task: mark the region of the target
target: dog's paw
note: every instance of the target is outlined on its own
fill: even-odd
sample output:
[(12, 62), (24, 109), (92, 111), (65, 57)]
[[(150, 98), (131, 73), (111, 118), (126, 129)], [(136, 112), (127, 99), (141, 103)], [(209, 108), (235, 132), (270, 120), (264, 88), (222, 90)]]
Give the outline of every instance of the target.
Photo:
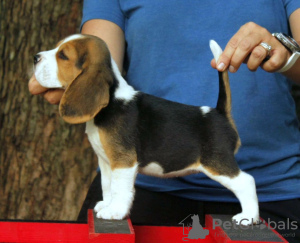
[(99, 218), (110, 220), (112, 219), (117, 220), (121, 220), (125, 218), (129, 213), (129, 210), (123, 206), (119, 204), (117, 205), (110, 205), (105, 207), (99, 211), (97, 212), (96, 217)]
[(240, 213), (232, 217), (232, 221), (236, 224), (238, 225), (242, 225), (246, 226), (254, 224), (259, 224), (260, 220), (258, 215), (251, 215), (244, 213)]
[(97, 213), (101, 210), (109, 205), (111, 203), (108, 201), (101, 201), (97, 202), (97, 203), (95, 207), (94, 206), (94, 211)]

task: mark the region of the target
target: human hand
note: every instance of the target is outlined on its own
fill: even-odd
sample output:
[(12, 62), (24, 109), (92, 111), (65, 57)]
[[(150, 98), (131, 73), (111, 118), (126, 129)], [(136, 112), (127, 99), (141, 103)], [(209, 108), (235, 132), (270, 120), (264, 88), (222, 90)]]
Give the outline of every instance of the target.
[[(214, 60), (211, 61), (211, 66), (219, 71), (223, 71), (228, 68), (230, 72), (236, 72), (239, 68), (242, 63), (246, 63), (250, 71), (256, 71), (259, 66), (264, 70), (268, 72), (274, 72), (278, 70), (285, 65), (291, 55), (291, 54), (269, 31), (262, 27), (252, 22), (249, 22), (242, 26), (238, 31), (229, 41), (224, 51), (217, 62)], [(272, 49), (269, 54), (265, 48), (260, 45), (263, 41), (272, 47)]]
[(34, 95), (41, 95), (51, 104), (59, 104), (61, 98), (64, 92), (64, 90), (60, 89), (52, 89), (46, 88), (41, 86), (36, 79), (34, 73), (33, 75), (29, 81), (28, 86), (30, 93)]

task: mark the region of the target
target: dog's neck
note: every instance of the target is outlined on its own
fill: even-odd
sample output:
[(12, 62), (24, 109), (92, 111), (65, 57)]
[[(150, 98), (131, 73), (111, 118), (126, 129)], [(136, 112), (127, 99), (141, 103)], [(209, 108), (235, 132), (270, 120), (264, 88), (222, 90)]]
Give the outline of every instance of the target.
[(112, 68), (114, 79), (113, 83), (110, 88), (110, 97), (109, 101), (108, 106), (104, 108), (95, 116), (94, 120), (95, 124), (99, 127), (105, 127), (110, 126), (118, 120), (117, 118), (122, 110), (130, 108), (130, 101), (134, 100), (136, 96), (139, 92), (135, 90), (132, 86), (130, 86), (122, 76), (116, 64), (112, 58)]

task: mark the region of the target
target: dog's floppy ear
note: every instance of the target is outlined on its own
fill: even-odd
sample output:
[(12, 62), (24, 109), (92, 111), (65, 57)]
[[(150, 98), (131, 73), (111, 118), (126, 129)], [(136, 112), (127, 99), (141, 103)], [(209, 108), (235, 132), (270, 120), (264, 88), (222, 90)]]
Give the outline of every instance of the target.
[(67, 88), (62, 97), (59, 107), (59, 112), (62, 117), (66, 122), (74, 124), (83, 123), (93, 119), (100, 110), (108, 105), (110, 96), (109, 93), (110, 86), (113, 82), (113, 74), (110, 65), (103, 63), (96, 63), (92, 65), (89, 65), (85, 68), (82, 71), (72, 82)]

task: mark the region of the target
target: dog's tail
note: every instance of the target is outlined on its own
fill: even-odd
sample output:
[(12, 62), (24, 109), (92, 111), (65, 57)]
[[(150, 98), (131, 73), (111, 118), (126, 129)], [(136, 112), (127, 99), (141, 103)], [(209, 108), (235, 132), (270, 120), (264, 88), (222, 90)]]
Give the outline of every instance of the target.
[[(231, 106), (232, 108), (231, 101), (231, 91), (229, 82), (229, 78), (227, 68), (226, 70), (222, 72), (218, 72), (219, 76), (219, 95), (217, 103), (216, 110), (227, 118), (238, 135), (237, 129), (231, 114)], [(210, 47), (214, 57), (215, 61), (217, 62), (219, 58), (222, 53), (222, 50), (220, 46), (213, 40), (211, 40), (210, 43)], [(240, 140), (238, 137), (238, 141), (236, 151), (240, 145)]]
[[(231, 93), (229, 81), (228, 72), (227, 70), (226, 70), (222, 72), (218, 72), (219, 76), (219, 95), (217, 104), (216, 108), (219, 112), (227, 117), (231, 117)], [(215, 61), (217, 62), (219, 58), (222, 53), (222, 50), (220, 46), (213, 40), (211, 40), (210, 43), (210, 47), (214, 57)]]

